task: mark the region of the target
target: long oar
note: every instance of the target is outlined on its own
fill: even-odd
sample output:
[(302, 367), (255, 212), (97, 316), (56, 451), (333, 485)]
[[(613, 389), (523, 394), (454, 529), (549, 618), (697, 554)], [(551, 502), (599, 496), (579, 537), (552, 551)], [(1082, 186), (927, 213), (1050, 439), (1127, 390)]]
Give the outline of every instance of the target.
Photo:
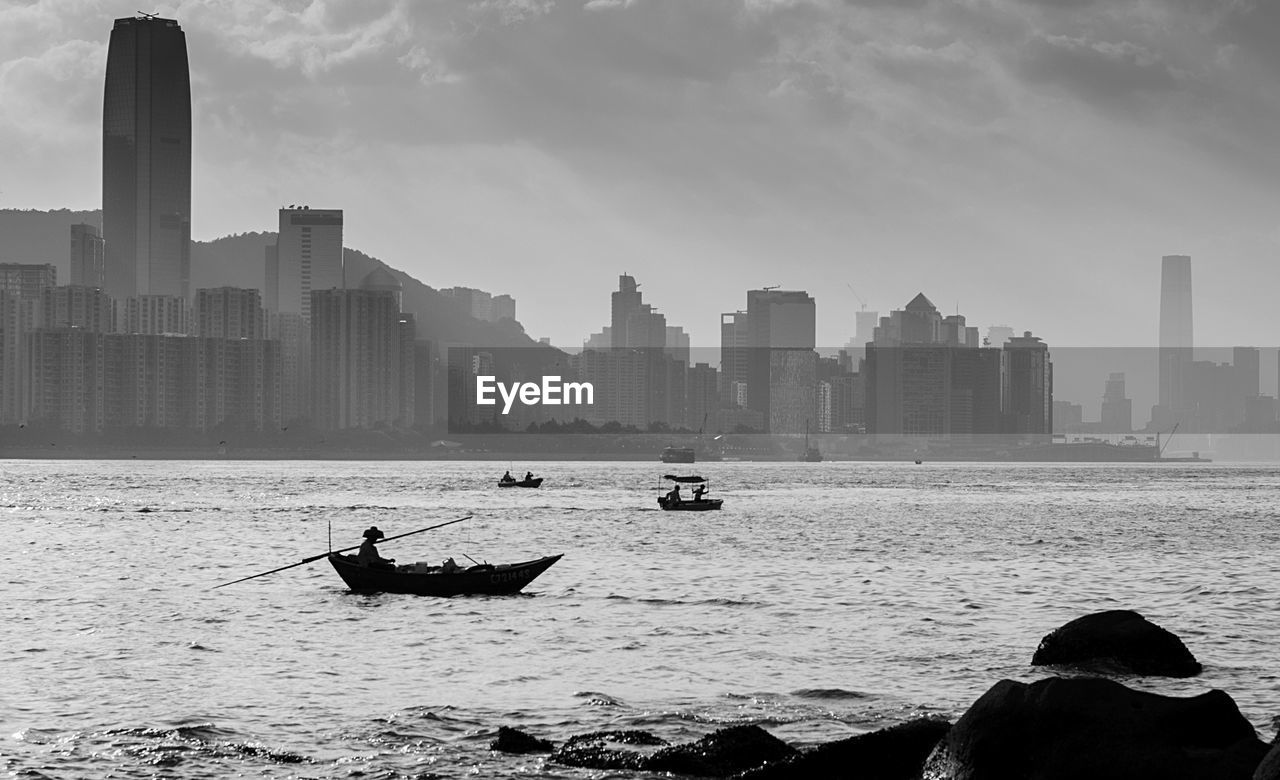
[[(345, 552), (359, 548), (362, 545), (355, 545), (338, 551), (332, 551), (305, 558), (298, 562), (264, 572), (217, 585), (210, 589), (214, 589), (260, 577), (306, 564), (326, 557), (331, 554)], [(469, 515), (454, 520), (429, 527), (385, 538), (380, 541), (386, 542), (461, 522), (473, 516)]]

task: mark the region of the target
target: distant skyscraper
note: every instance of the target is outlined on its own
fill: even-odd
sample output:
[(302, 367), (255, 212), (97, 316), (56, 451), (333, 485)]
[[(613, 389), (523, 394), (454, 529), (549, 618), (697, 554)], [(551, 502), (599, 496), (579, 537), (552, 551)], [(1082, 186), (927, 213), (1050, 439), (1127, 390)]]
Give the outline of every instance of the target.
[(1161, 290), (1160, 305), (1158, 403), (1163, 411), (1163, 415), (1153, 415), (1153, 422), (1158, 429), (1177, 422), (1187, 413), (1188, 401), (1186, 395), (1187, 371), (1193, 359), (1193, 333), (1191, 260), (1190, 256), (1173, 255), (1162, 257)]
[(635, 339), (629, 338), (628, 329), (629, 318), (643, 306), (641, 299), (642, 294), (638, 290), (638, 285), (633, 277), (625, 274), (619, 276), (619, 289), (611, 294), (611, 346), (615, 348), (621, 348), (634, 345)]
[(1007, 341), (1003, 347), (1001, 371), (1002, 385), (1002, 407), (1011, 433), (1025, 436), (1046, 437), (1052, 433), (1052, 365), (1047, 345), (1028, 331), (1021, 337), (1015, 337)]
[(1100, 430), (1105, 433), (1132, 433), (1132, 400), (1126, 396), (1126, 381), (1124, 372), (1110, 373), (1105, 385), (1100, 412)]
[(745, 407), (749, 337), (748, 314), (744, 311), (721, 314), (720, 390), (722, 406), (726, 408)]
[(105, 255), (104, 242), (97, 227), (89, 224), (73, 224), (70, 228), (70, 285), (104, 288), (105, 283), (104, 271)]
[(107, 293), (119, 301), (137, 295), (167, 295), (187, 298), (190, 274), (191, 149), (191, 99), (185, 36), (176, 21), (146, 16), (117, 19), (111, 34), (105, 80), (103, 124), (103, 237), (105, 241), (105, 280)]
[(344, 288), (343, 243), (343, 212), (339, 209), (311, 209), (305, 206), (284, 208), (279, 210), (279, 231), (276, 247), (267, 247), (266, 258), (266, 307), (270, 313), (301, 314), (305, 319), (311, 316), (311, 292)]
[(814, 299), (803, 291), (762, 289), (747, 291), (748, 339), (747, 364), (747, 407), (759, 411), (770, 433), (802, 433), (816, 421), (816, 366), (815, 337), (816, 311)]
[(41, 327), (49, 329), (56, 328), (79, 328), (93, 332), (110, 333), (115, 331), (115, 304), (101, 288), (88, 286), (72, 285), (57, 287), (47, 287), (42, 291), (40, 321)]

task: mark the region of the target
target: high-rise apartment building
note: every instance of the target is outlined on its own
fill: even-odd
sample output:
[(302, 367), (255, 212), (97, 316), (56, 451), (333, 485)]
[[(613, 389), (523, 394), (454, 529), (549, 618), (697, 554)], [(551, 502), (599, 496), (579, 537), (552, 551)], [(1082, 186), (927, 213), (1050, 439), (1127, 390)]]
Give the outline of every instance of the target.
[(40, 327), (49, 329), (56, 328), (79, 328), (93, 332), (108, 333), (116, 330), (116, 315), (114, 301), (99, 287), (71, 285), (67, 286), (44, 288), (41, 299)]
[(192, 332), (190, 307), (186, 298), (172, 295), (142, 295), (128, 298), (125, 302), (121, 331), (128, 334), (153, 334), (186, 335)]
[(414, 401), (412, 394), (414, 347), (414, 321), (412, 315), (400, 313), (394, 292), (378, 288), (381, 278), (375, 270), (366, 277), (360, 289), (330, 289), (313, 291), (311, 325), (314, 424), (321, 429), (371, 428), (377, 425), (409, 428), (414, 424)]
[(311, 316), (311, 292), (345, 288), (343, 256), (343, 211), (339, 209), (318, 209), (291, 206), (279, 210), (279, 230), (276, 245), (266, 247), (266, 307), (269, 313), (301, 314), (305, 319)]
[(201, 289), (197, 291), (195, 303), (195, 332), (198, 336), (231, 339), (263, 339), (267, 338), (264, 312), (259, 291), (255, 289), (221, 287)]
[(1009, 339), (1002, 348), (1001, 377), (1002, 410), (1006, 421), (1006, 432), (1047, 442), (1052, 430), (1052, 366), (1047, 344), (1027, 330), (1022, 336)]
[(191, 192), (191, 98), (185, 35), (175, 20), (143, 16), (117, 19), (111, 34), (107, 60), (103, 115), (103, 237), (105, 241), (105, 284), (108, 294), (119, 301), (138, 295), (167, 295), (185, 298), (189, 296)]
[(72, 224), (70, 228), (70, 285), (104, 288), (105, 284), (105, 245), (98, 228), (89, 224)]
[(56, 266), (49, 264), (24, 264), (2, 263), (0, 267), (0, 292), (9, 292), (25, 300), (39, 301), (44, 288), (57, 286)]
[(1193, 360), (1192, 274), (1190, 256), (1171, 255), (1162, 257), (1158, 362), (1158, 409), (1151, 420), (1157, 429), (1164, 429), (1178, 422), (1189, 413), (1192, 402), (1187, 395), (1190, 366)]

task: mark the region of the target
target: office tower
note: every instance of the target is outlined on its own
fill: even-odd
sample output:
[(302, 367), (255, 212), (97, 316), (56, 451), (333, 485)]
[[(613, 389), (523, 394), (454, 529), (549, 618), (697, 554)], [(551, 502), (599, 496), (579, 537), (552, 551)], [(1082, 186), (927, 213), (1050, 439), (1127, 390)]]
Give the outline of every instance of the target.
[(746, 407), (746, 393), (749, 333), (747, 311), (738, 311), (721, 314), (721, 330), (720, 381), (721, 403), (725, 408)]
[(1252, 347), (1234, 347), (1232, 364), (1235, 368), (1239, 383), (1239, 391), (1247, 398), (1259, 395), (1260, 391), (1260, 350)]
[(306, 206), (279, 209), (279, 231), (275, 247), (266, 247), (266, 307), (269, 313), (299, 314), (306, 319), (311, 316), (312, 291), (344, 289), (343, 238), (343, 211), (339, 209), (311, 209)]
[(1188, 413), (1191, 403), (1187, 395), (1187, 373), (1193, 358), (1192, 278), (1190, 256), (1172, 255), (1162, 257), (1158, 364), (1158, 402), (1161, 412), (1153, 415), (1153, 424), (1160, 429), (1170, 427)]
[(1007, 340), (1002, 351), (1002, 409), (1008, 426), (1007, 433), (1036, 438), (1047, 437), (1052, 433), (1052, 365), (1047, 345), (1028, 331), (1022, 336)]
[(399, 311), (394, 293), (379, 287), (379, 278), (376, 271), (367, 275), (360, 289), (338, 289), (316, 290), (311, 293), (312, 382), (314, 395), (314, 422), (318, 428), (331, 430), (380, 426), (409, 427), (413, 424), (413, 398), (405, 398), (406, 377), (413, 377), (413, 318)]
[(79, 328), (95, 332), (108, 333), (116, 331), (115, 302), (99, 287), (71, 285), (67, 286), (44, 288), (41, 298), (40, 327), (48, 329), (57, 328)]
[(633, 277), (624, 274), (619, 276), (619, 289), (611, 294), (611, 347), (618, 348), (632, 346), (633, 339), (628, 338), (628, 320), (642, 305), (641, 294), (638, 290), (639, 286)]
[(1121, 372), (1110, 373), (1105, 384), (1100, 413), (1100, 430), (1105, 433), (1132, 433), (1132, 400), (1127, 397), (1125, 374)]
[(264, 311), (261, 305), (261, 296), (259, 290), (229, 287), (199, 289), (196, 294), (195, 333), (200, 336), (228, 339), (263, 339), (267, 338)]
[(75, 285), (101, 288), (105, 286), (104, 276), (105, 250), (104, 242), (97, 227), (89, 224), (72, 224), (70, 228), (70, 284)]
[(162, 295), (142, 295), (128, 298), (125, 302), (122, 326), (121, 330), (128, 334), (156, 334), (185, 335), (191, 333), (191, 323), (190, 308), (186, 299), (178, 296)]
[(747, 297), (748, 338), (747, 361), (747, 406), (761, 414), (767, 433), (803, 433), (816, 417), (817, 354), (814, 350), (816, 335), (815, 301), (806, 292), (772, 289), (748, 290)]
[(21, 264), (5, 263), (0, 265), (0, 292), (9, 292), (24, 300), (38, 301), (44, 288), (57, 286), (56, 266), (49, 264)]
[(105, 241), (105, 288), (116, 301), (139, 295), (166, 295), (184, 298), (189, 296), (191, 183), (191, 101), (185, 36), (176, 21), (143, 14), (138, 17), (117, 19), (111, 34), (107, 60), (103, 115), (103, 237)]
[(682, 326), (672, 326), (668, 325), (665, 329), (665, 337), (666, 351), (668, 355), (687, 366), (690, 364), (691, 346), (690, 336), (684, 330)]
[(865, 355), (865, 345), (874, 339), (874, 329), (879, 321), (878, 311), (868, 311), (864, 309), (855, 313), (855, 334), (845, 346), (845, 351), (850, 355), (855, 371), (858, 363)]

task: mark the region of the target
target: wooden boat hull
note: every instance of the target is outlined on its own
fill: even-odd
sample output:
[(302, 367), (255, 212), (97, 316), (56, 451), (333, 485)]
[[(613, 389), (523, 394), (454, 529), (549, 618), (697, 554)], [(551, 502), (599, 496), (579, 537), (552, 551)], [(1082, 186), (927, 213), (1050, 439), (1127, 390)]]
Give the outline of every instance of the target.
[(539, 488), (544, 479), (540, 477), (529, 480), (505, 481), (498, 480), (498, 487), (510, 487)]
[(682, 500), (678, 502), (672, 502), (665, 496), (659, 496), (658, 501), (660, 508), (666, 511), (701, 511), (720, 510), (724, 499)]
[(475, 566), (448, 574), (439, 569), (424, 573), (365, 567), (359, 564), (355, 557), (335, 553), (328, 556), (329, 562), (352, 591), (363, 592), (383, 592), (446, 597), (460, 595), (504, 595), (517, 593), (563, 556), (555, 555), (521, 563)]

